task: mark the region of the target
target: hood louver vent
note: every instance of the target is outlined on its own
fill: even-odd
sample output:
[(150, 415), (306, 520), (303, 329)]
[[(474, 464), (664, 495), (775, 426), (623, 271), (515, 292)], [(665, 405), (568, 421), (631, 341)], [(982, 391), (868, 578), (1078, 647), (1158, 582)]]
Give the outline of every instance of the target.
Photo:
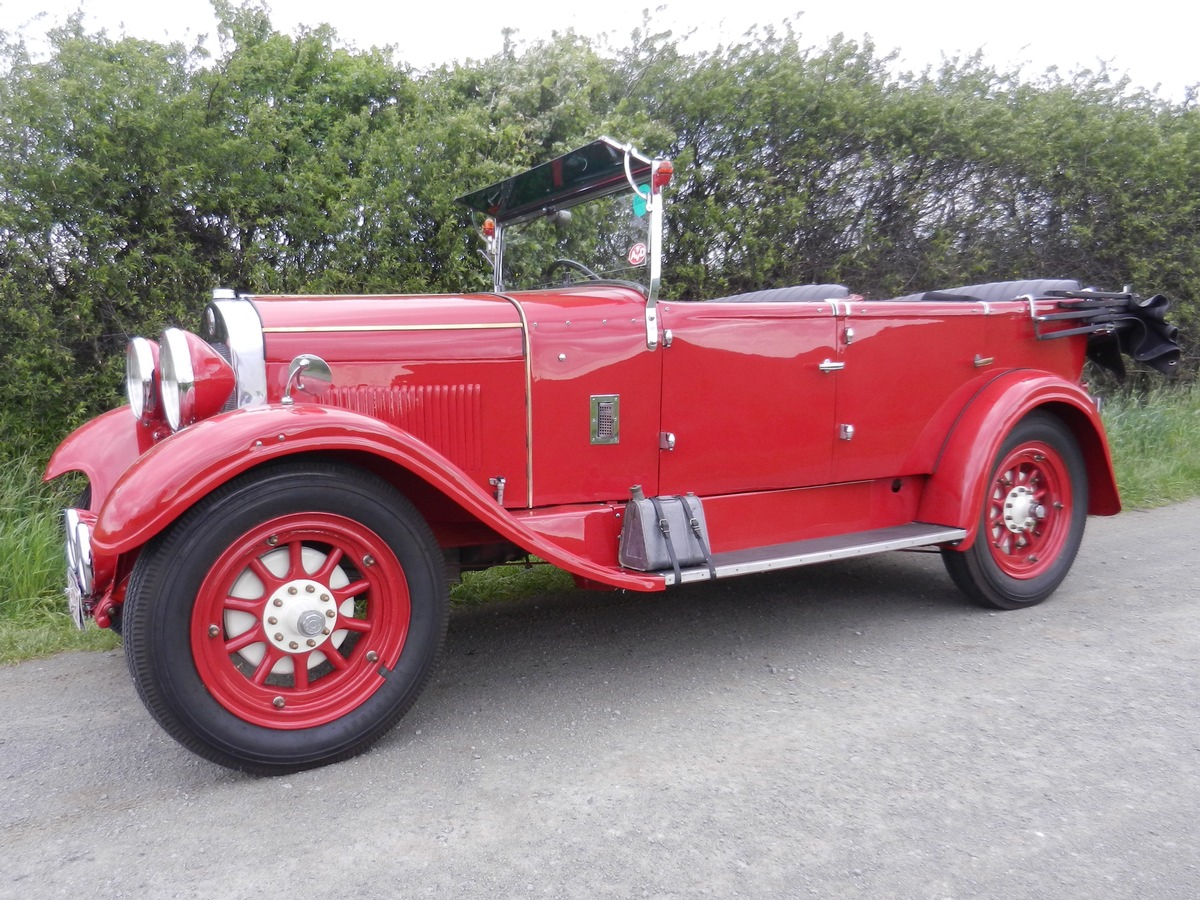
[(467, 470), (479, 469), (482, 465), (481, 426), (481, 386), (477, 384), (456, 384), (394, 387), (332, 387), (323, 399), (324, 403), (378, 418), (412, 434)]

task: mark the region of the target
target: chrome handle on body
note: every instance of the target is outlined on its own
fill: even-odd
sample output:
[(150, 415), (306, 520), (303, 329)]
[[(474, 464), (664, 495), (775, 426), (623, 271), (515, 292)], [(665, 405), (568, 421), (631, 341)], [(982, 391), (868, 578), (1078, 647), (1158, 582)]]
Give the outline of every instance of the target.
[(836, 362), (826, 358), (818, 367), (821, 372), (831, 372), (843, 370), (845, 366), (845, 362)]

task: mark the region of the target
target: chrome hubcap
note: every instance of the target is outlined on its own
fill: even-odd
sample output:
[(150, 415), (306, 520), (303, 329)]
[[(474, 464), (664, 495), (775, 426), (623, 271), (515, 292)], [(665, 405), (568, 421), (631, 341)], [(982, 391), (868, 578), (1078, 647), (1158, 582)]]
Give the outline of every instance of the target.
[(306, 579), (296, 579), (285, 583), (276, 590), (265, 605), (262, 615), (263, 628), (270, 642), (279, 649), (288, 653), (308, 652), (328, 640), (337, 614), (336, 602), (327, 587), (318, 582)]
[(1025, 484), (1011, 488), (1004, 502), (1003, 521), (1007, 530), (1015, 534), (1021, 534), (1033, 528), (1041, 521), (1045, 519), (1046, 513), (1045, 507), (1037, 502), (1034, 491)]

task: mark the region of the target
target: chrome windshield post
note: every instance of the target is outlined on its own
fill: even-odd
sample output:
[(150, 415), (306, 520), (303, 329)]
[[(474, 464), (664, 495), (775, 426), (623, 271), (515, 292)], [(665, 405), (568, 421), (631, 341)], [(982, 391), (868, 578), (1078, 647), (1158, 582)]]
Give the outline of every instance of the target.
[(647, 212), (649, 216), (649, 242), (648, 263), (650, 267), (650, 273), (645, 316), (647, 349), (653, 350), (658, 346), (659, 336), (657, 298), (661, 280), (662, 228), (662, 201), (661, 194), (652, 191), (650, 198), (647, 202)]
[(496, 293), (504, 293), (504, 279), (503, 275), (504, 259), (504, 225), (497, 221), (494, 227), (494, 234), (488, 241), (492, 243), (491, 252), (491, 259), (493, 266), (493, 288)]
[(665, 183), (660, 183), (659, 170), (665, 167), (669, 178), (669, 163), (657, 158), (652, 165), (649, 193), (646, 202), (647, 213), (649, 217), (648, 232), (648, 263), (650, 270), (645, 319), (647, 349), (655, 350), (659, 342), (659, 334), (657, 300), (661, 282), (663, 247), (663, 210), (664, 204), (662, 189)]

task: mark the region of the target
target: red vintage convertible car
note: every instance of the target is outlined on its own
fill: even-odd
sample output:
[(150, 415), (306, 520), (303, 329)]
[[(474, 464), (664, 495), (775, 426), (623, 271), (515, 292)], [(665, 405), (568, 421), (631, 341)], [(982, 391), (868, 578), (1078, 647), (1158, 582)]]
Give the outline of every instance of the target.
[(601, 140), (460, 199), (480, 216), (493, 290), (449, 296), (251, 296), (216, 290), (197, 333), (168, 327), (157, 342), (134, 338), (127, 352), (128, 406), (107, 413), (67, 437), (48, 464), (47, 480), (75, 470), (87, 475), (90, 499), (65, 512), (70, 605), (76, 618), (121, 630), (132, 679), (151, 714), (180, 743), (220, 765), (276, 774), (337, 761), (365, 749), (398, 721), (426, 684), (442, 648), (448, 613), (448, 580), (460, 572), (534, 555), (572, 573), (582, 585), (640, 591), (917, 546), (938, 546), (953, 582), (977, 601), (1008, 610), (1044, 601), (1069, 572), (1089, 514), (1114, 515), (1120, 504), (1102, 423), (1079, 378), (1087, 353), (1111, 360), (1118, 345), (1169, 369), (1178, 356), (1158, 298), (1094, 291), (1068, 279), (995, 283), (871, 301), (840, 285), (800, 285), (694, 302), (660, 300), (664, 195), (673, 167), (611, 139)]

